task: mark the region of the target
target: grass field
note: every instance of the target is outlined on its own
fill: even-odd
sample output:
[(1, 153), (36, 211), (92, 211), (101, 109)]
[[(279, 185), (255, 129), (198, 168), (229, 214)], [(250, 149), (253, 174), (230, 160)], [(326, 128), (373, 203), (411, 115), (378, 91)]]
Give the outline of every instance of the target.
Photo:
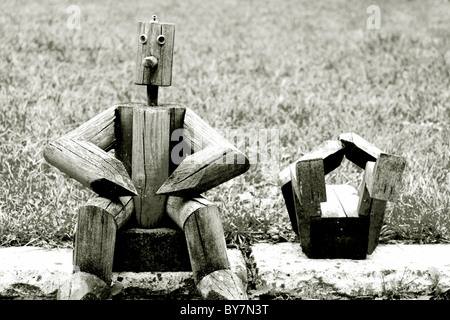
[[(72, 130), (105, 109), (118, 102), (145, 101), (145, 89), (134, 84), (136, 22), (150, 19), (156, 13), (161, 21), (176, 23), (173, 82), (171, 87), (160, 89), (160, 101), (183, 104), (191, 108), (222, 133), (243, 131), (252, 142), (258, 139), (256, 132), (271, 130), (279, 135), (279, 143), (273, 143), (272, 157), (266, 161), (256, 161), (247, 173), (210, 191), (206, 195), (220, 204), (227, 240), (230, 245), (262, 240), (279, 241), (294, 239), (277, 180), (278, 171), (325, 140), (334, 139), (342, 132), (355, 132), (387, 152), (404, 156), (407, 161), (401, 198), (395, 203), (389, 204), (381, 239), (384, 243), (396, 241), (427, 243), (450, 242), (450, 1), (307, 1), (291, 0), (245, 1), (196, 0), (180, 1), (64, 1), (48, 0), (39, 2), (21, 1), (2, 1), (0, 5), (0, 210), (0, 245), (71, 246), (77, 208), (94, 194), (44, 162), (41, 152), (48, 142)], [(346, 162), (337, 171), (326, 176), (328, 182), (358, 185), (362, 171)], [(380, 30), (368, 29), (366, 8), (375, 3), (382, 9)], [(71, 13), (65, 10), (73, 4), (80, 8), (80, 29), (68, 28)]]

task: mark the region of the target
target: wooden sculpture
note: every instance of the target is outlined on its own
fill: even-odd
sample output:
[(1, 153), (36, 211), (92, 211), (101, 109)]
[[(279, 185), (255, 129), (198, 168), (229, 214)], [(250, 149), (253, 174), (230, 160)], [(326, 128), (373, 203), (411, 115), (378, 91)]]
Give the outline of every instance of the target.
[(79, 271), (91, 273), (103, 279), (107, 284), (111, 283), (117, 232), (133, 218), (138, 228), (167, 230), (162, 228), (164, 219), (169, 217), (184, 233), (191, 266), (198, 291), (203, 298), (230, 299), (246, 299), (245, 284), (231, 271), (218, 206), (202, 197), (202, 193), (247, 171), (249, 167), (249, 161), (239, 150), (224, 139), (192, 110), (183, 106), (158, 103), (158, 87), (171, 85), (175, 24), (160, 23), (154, 15), (152, 21), (138, 23), (138, 45), (135, 84), (147, 86), (147, 104), (127, 103), (113, 106), (59, 139), (50, 143), (44, 150), (44, 157), (51, 164), (97, 193), (99, 197), (92, 199), (79, 209), (74, 251), (74, 264)]
[[(406, 164), (402, 157), (385, 153), (355, 133), (345, 133), (340, 135), (338, 141), (329, 140), (323, 143), (280, 172), (279, 181), (294, 232), (299, 236), (303, 252), (310, 258), (342, 258), (363, 259), (374, 251), (378, 243), (385, 212), (387, 201), (396, 201), (400, 191), (402, 174)], [(325, 175), (339, 167), (344, 156), (349, 160), (366, 171), (358, 191), (349, 185), (325, 185)]]

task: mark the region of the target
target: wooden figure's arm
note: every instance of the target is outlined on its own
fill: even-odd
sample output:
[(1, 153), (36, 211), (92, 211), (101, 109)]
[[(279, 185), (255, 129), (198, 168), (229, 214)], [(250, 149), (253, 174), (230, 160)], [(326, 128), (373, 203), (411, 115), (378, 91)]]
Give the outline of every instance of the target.
[(106, 151), (113, 148), (115, 144), (115, 127), (116, 105), (104, 111), (84, 124), (55, 141), (49, 143), (43, 151), (43, 155), (46, 161), (90, 189), (102, 196), (110, 198), (113, 197), (136, 195), (137, 193), (133, 184), (122, 162), (117, 159)]
[(250, 165), (248, 158), (234, 146), (225, 139), (215, 130), (190, 109), (187, 107), (184, 119), (184, 131), (183, 136), (184, 142), (191, 146), (193, 153), (185, 158), (159, 189), (156, 194), (162, 194), (180, 196), (194, 196), (200, 194), (221, 184), (245, 172), (249, 169)]

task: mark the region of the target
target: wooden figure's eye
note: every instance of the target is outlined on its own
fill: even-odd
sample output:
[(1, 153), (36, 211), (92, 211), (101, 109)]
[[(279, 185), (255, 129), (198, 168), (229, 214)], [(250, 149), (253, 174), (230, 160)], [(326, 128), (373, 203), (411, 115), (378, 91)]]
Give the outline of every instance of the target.
[(159, 45), (164, 45), (165, 41), (165, 37), (164, 35), (160, 35), (157, 37), (157, 41)]
[(141, 34), (139, 38), (140, 42), (143, 44), (145, 44), (147, 41), (147, 35), (145, 34)]

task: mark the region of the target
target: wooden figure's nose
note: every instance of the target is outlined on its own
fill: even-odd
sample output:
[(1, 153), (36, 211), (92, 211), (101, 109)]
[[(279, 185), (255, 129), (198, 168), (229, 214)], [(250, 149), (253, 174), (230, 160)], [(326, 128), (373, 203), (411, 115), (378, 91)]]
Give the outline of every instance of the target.
[(142, 65), (147, 68), (154, 68), (158, 63), (158, 61), (156, 57), (152, 56), (147, 56), (149, 57), (145, 57), (142, 61)]

